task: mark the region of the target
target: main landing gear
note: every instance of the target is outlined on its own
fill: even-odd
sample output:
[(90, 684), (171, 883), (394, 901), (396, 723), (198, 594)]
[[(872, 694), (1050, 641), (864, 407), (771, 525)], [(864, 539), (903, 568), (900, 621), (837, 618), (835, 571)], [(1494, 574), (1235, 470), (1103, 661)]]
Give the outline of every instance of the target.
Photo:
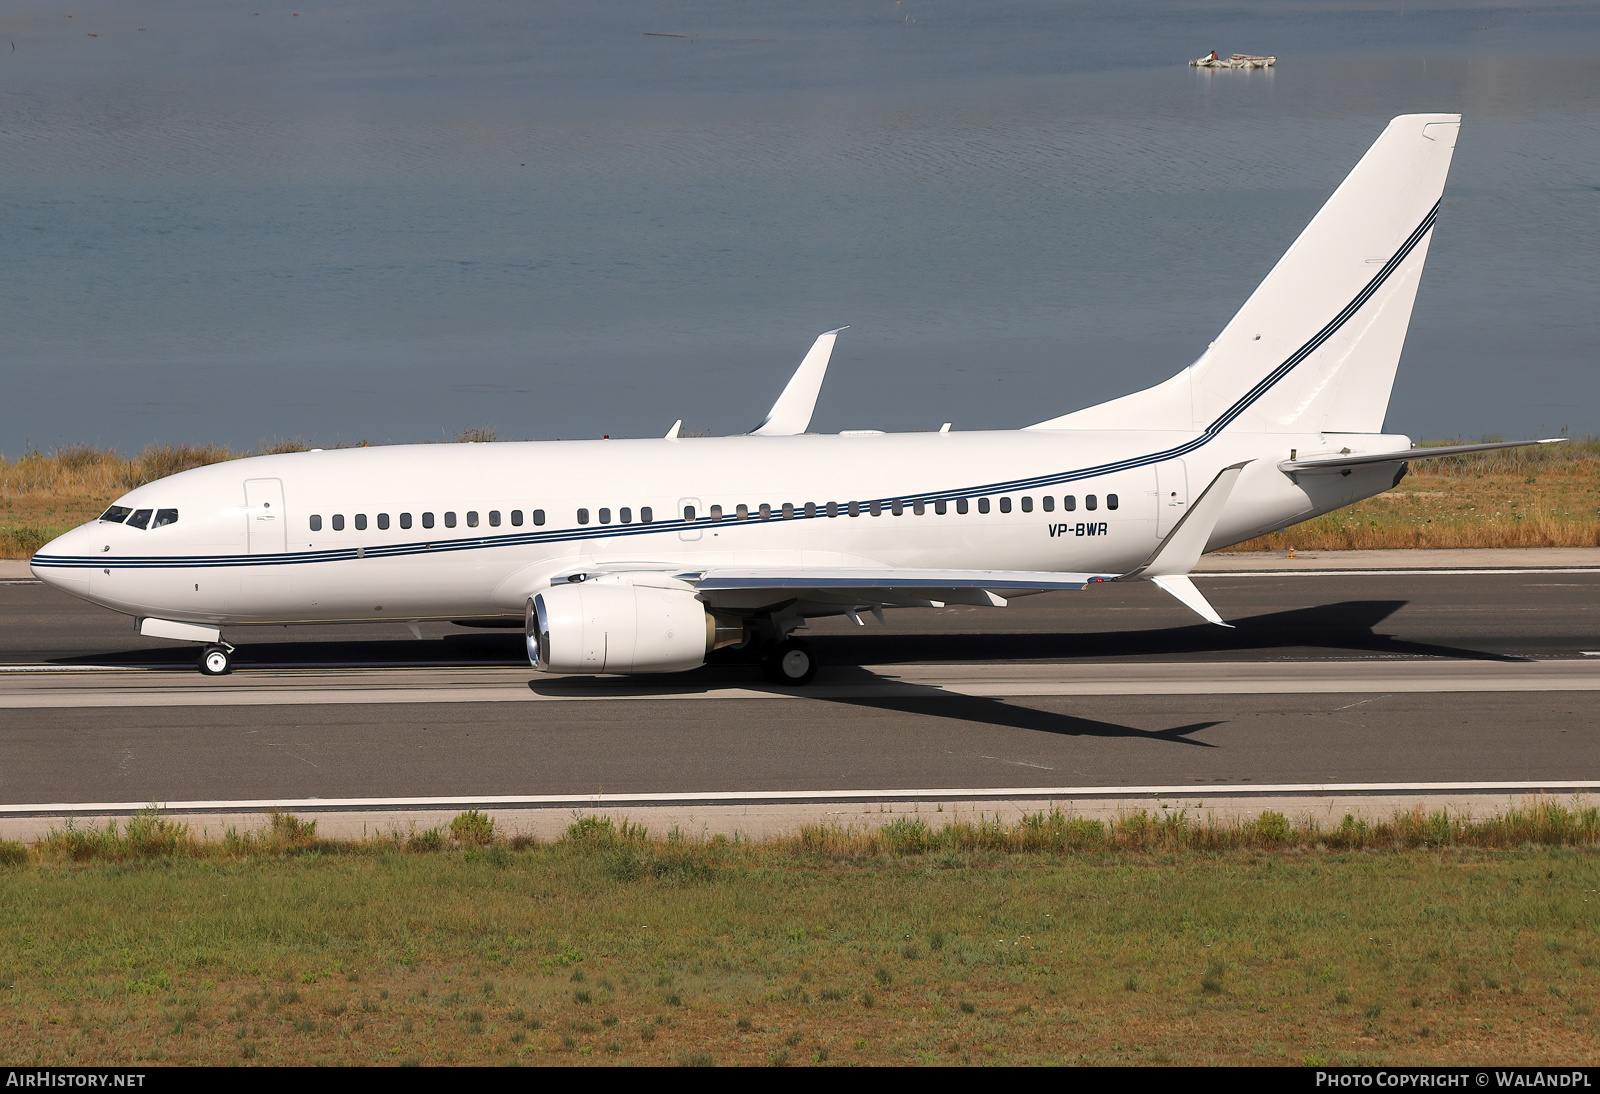
[(198, 665), (200, 673), (210, 676), (219, 676), (229, 674), (232, 670), (232, 655), (235, 648), (225, 642), (204, 647), (200, 654)]
[(777, 643), (764, 652), (761, 662), (763, 674), (770, 682), (792, 686), (801, 686), (810, 682), (817, 672), (818, 662), (811, 644), (802, 639), (790, 638)]

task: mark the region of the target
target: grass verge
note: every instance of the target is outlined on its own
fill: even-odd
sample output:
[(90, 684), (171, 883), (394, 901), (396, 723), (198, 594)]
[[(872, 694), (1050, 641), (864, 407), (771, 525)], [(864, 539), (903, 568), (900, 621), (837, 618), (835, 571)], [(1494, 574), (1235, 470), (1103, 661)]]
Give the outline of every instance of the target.
[(117, 830), (62, 829), (33, 845), (0, 847), (0, 1054), (17, 1063), (251, 1062), (827, 1064), (919, 1062), (1595, 1063), (1596, 913), (1600, 906), (1600, 816), (1543, 800), (1484, 821), (1411, 812), (1380, 824), (1298, 825), (1275, 813), (1234, 825), (1136, 814), (1111, 825), (1046, 814), (1015, 825), (897, 822), (875, 832), (815, 827), (769, 843), (653, 837), (638, 826), (582, 817), (554, 844), (504, 838), (482, 814), (430, 832), (331, 842), (291, 816), (211, 842), (152, 812)]

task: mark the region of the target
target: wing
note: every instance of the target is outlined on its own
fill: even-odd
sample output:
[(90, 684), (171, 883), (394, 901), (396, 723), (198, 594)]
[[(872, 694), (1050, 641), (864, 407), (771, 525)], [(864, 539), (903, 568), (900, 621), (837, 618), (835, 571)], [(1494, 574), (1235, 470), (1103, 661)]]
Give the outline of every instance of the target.
[(774, 569), (714, 568), (698, 574), (680, 574), (710, 603), (735, 607), (766, 603), (800, 602), (838, 607), (864, 605), (929, 606), (956, 603), (1004, 606), (1007, 596), (1057, 590), (1079, 590), (1094, 582), (1113, 579), (1116, 575), (1103, 574), (989, 570), (812, 568)]
[(952, 603), (1004, 607), (1007, 597), (1059, 590), (1080, 590), (1094, 583), (1123, 580), (1149, 580), (1210, 622), (1227, 626), (1186, 576), (1200, 557), (1246, 461), (1222, 469), (1143, 564), (1124, 574), (1005, 570), (819, 567), (710, 567), (698, 570), (636, 562), (613, 562), (591, 570), (554, 575), (551, 581), (582, 581), (603, 575), (636, 583), (694, 590), (703, 601), (716, 608), (742, 612), (781, 611), (793, 616), (852, 615), (859, 609), (879, 610), (883, 607), (937, 607)]

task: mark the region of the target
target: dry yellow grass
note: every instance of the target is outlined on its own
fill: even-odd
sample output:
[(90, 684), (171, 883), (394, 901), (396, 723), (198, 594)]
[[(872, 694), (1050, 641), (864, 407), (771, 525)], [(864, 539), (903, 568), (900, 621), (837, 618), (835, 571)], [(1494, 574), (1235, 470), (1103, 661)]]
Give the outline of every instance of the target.
[[(0, 457), (0, 558), (25, 558), (60, 533), (94, 518), (119, 495), (137, 486), (188, 469), (236, 458), (241, 455), (217, 445), (198, 446), (178, 445), (149, 446), (136, 457), (126, 458), (115, 452), (79, 444), (47, 454), (32, 452), (14, 461)], [(286, 445), (272, 450), (295, 450), (304, 446)]]
[[(1561, 445), (1417, 462), (1396, 490), (1280, 532), (1238, 545), (1230, 550), (1519, 547), (1600, 546), (1600, 442), (1588, 440)], [(179, 471), (248, 455), (218, 446), (154, 445), (132, 458), (81, 444), (46, 454), (33, 452), (13, 461), (0, 457), (0, 558), (26, 558), (55, 535), (91, 519), (129, 488)], [(476, 429), (462, 433), (460, 440), (493, 440), (492, 430)], [(290, 443), (267, 447), (263, 452), (304, 450), (304, 444)]]

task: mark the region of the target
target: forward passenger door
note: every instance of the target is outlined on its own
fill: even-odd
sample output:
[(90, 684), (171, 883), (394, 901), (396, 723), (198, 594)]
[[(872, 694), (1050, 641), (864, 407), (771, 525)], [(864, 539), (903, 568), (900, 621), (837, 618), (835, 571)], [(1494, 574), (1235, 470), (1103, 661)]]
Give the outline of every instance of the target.
[(248, 547), (248, 554), (281, 554), (286, 552), (287, 523), (283, 500), (283, 491), (281, 479), (247, 479), (244, 484), (246, 508)]

